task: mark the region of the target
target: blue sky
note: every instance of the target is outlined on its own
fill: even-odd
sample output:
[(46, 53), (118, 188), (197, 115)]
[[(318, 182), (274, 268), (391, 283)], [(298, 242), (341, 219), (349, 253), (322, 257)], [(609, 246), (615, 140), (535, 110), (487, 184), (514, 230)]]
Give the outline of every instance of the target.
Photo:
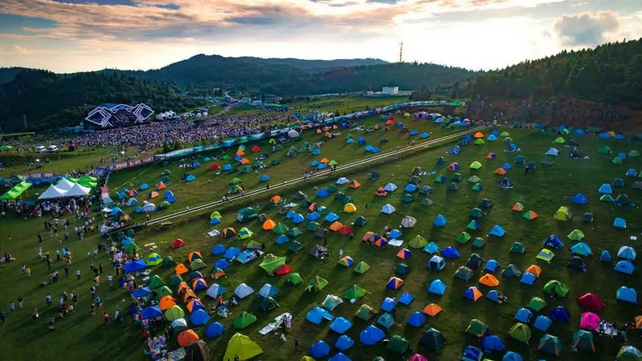
[(293, 57), (308, 59), (359, 58), (370, 57), (393, 61), (398, 58), (398, 43), (404, 41), (404, 58), (408, 61), (432, 62), (475, 69), (491, 69), (557, 53), (561, 50), (596, 46), (605, 42), (642, 37), (642, 8), (637, 0), (248, 0), (2, 0), (0, 6), (0, 66), (22, 66), (48, 69), (58, 72), (86, 71), (106, 68), (137, 69), (157, 68), (200, 53), (230, 56)]

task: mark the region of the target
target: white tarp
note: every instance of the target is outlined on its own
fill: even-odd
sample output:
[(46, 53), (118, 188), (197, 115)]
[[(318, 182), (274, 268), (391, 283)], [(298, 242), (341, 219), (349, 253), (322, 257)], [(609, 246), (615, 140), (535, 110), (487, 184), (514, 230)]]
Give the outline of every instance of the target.
[(38, 199), (42, 200), (44, 199), (48, 199), (61, 198), (66, 196), (67, 191), (59, 188), (53, 185), (51, 185), (48, 189), (39, 196)]
[(57, 188), (67, 191), (71, 189), (74, 185), (76, 183), (74, 183), (70, 181), (65, 178), (62, 178), (56, 185)]
[(82, 186), (79, 184), (75, 183), (67, 192), (65, 196), (67, 197), (84, 196), (88, 195), (90, 191), (90, 189)]

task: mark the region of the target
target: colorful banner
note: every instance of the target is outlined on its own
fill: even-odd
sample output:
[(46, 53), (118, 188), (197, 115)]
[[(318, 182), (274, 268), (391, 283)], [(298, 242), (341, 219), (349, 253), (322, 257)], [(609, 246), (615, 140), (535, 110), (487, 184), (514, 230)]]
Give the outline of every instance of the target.
[(124, 162), (116, 163), (110, 166), (111, 169), (115, 171), (131, 167), (133, 167), (153, 162), (155, 160), (155, 156), (147, 156), (149, 157), (145, 157), (137, 159), (129, 160)]

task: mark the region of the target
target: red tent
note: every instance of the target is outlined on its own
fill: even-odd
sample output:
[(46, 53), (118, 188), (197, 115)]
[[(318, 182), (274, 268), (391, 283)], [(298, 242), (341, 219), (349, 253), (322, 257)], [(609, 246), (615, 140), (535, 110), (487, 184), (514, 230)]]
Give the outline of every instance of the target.
[(345, 225), (341, 228), (340, 228), (338, 232), (342, 235), (344, 236), (348, 235), (352, 233), (352, 229), (348, 226), (345, 226)]
[(291, 267), (289, 265), (285, 264), (281, 266), (275, 271), (275, 274), (279, 275), (283, 275), (288, 273), (291, 271)]
[(256, 152), (260, 151), (260, 148), (259, 147), (255, 145), (251, 150), (252, 152)]
[(592, 310), (596, 311), (600, 311), (605, 307), (604, 303), (600, 297), (594, 294), (590, 293), (586, 293), (578, 298), (578, 304), (582, 307)]
[(209, 170), (216, 170), (221, 169), (219, 168), (221, 167), (216, 164), (212, 164), (209, 166)]
[(182, 239), (178, 238), (174, 240), (171, 245), (171, 248), (176, 249), (181, 247), (185, 245), (184, 241)]

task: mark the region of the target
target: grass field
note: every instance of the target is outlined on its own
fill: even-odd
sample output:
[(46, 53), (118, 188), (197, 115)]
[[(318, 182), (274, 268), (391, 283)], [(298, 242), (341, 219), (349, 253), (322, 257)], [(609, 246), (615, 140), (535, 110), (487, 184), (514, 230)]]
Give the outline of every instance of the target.
[[(342, 296), (349, 286), (357, 284), (370, 292), (353, 305), (346, 301), (331, 313), (353, 320), (354, 326), (347, 333), (357, 344), (345, 353), (355, 360), (370, 360), (379, 354), (389, 360), (399, 360), (400, 356), (390, 353), (382, 343), (369, 348), (359, 344), (359, 334), (368, 323), (353, 317), (357, 309), (364, 302), (378, 310), (384, 297), (399, 296), (404, 290), (413, 293), (417, 299), (409, 306), (397, 306), (396, 325), (386, 335), (404, 335), (418, 351), (432, 360), (456, 361), (467, 344), (478, 345), (480, 341), (463, 333), (471, 318), (477, 318), (487, 323), (503, 339), (512, 324), (514, 313), (534, 296), (543, 297), (549, 304), (540, 314), (547, 314), (557, 305), (567, 306), (572, 316), (569, 323), (554, 323), (548, 332), (562, 338), (564, 360), (613, 360), (619, 347), (619, 338), (594, 337), (598, 353), (586, 356), (571, 353), (570, 343), (573, 332), (578, 329), (579, 313), (576, 298), (586, 292), (592, 292), (602, 297), (607, 305), (600, 316), (620, 325), (639, 314), (639, 306), (615, 301), (615, 290), (623, 285), (642, 290), (641, 278), (624, 276), (613, 271), (611, 265), (598, 263), (599, 251), (609, 249), (614, 256), (621, 244), (630, 244), (639, 251), (628, 239), (642, 230), (640, 208), (614, 206), (598, 201), (597, 187), (618, 177), (625, 178), (626, 187), (614, 193), (627, 193), (631, 202), (642, 203), (642, 192), (630, 189), (634, 179), (623, 176), (627, 168), (642, 168), (641, 158), (627, 159), (624, 165), (611, 164), (612, 156), (597, 154), (599, 145), (607, 144), (616, 152), (639, 148), (638, 144), (625, 141), (602, 141), (592, 137), (580, 137), (581, 149), (592, 160), (574, 160), (567, 157), (569, 150), (556, 146), (564, 153), (549, 167), (539, 165), (555, 136), (533, 131), (509, 129), (512, 138), (521, 148), (525, 157), (538, 163), (538, 169), (525, 175), (522, 167), (517, 167), (507, 173), (516, 186), (513, 190), (500, 190), (496, 185), (500, 178), (492, 172), (504, 162), (512, 162), (516, 154), (504, 152), (502, 142), (465, 147), (460, 155), (445, 155), (447, 147), (436, 148), (347, 176), (360, 182), (363, 187), (356, 189), (339, 186), (341, 191), (354, 198), (358, 211), (350, 216), (341, 212), (342, 205), (332, 197), (317, 199), (313, 188), (300, 187), (310, 198), (340, 215), (340, 222), (349, 223), (361, 214), (370, 220), (364, 228), (356, 227), (353, 239), (334, 233), (328, 238), (330, 258), (323, 261), (309, 256), (310, 247), (323, 241), (306, 232), (296, 239), (306, 246), (298, 255), (275, 243), (276, 235), (262, 230), (259, 223), (238, 224), (233, 210), (221, 209), (224, 222), (218, 226), (248, 227), (256, 233), (252, 239), (266, 244), (266, 252), (287, 257), (289, 265), (302, 276), (304, 283), (297, 286), (286, 284), (286, 276), (269, 276), (258, 267), (258, 260), (245, 265), (234, 262), (219, 283), (227, 288), (226, 298), (230, 297), (235, 287), (243, 281), (257, 290), (268, 281), (281, 291), (275, 297), (282, 307), (267, 314), (258, 309), (258, 300), (254, 295), (242, 300), (228, 319), (216, 319), (228, 329), (220, 338), (207, 340), (216, 360), (221, 360), (228, 340), (234, 333), (233, 320), (242, 311), (254, 312), (259, 322), (241, 331), (259, 343), (266, 352), (256, 360), (297, 360), (306, 354), (309, 346), (321, 339), (332, 345), (338, 337), (325, 322), (318, 326), (305, 321), (305, 314), (330, 294)], [(1, 224), (0, 252), (13, 252), (18, 261), (3, 266), (0, 281), (0, 304), (3, 309), (20, 294), (25, 298), (25, 308), (9, 316), (0, 329), (3, 353), (13, 360), (44, 360), (64, 353), (68, 359), (121, 360), (142, 360), (142, 342), (130, 316), (122, 325), (103, 325), (101, 315), (88, 315), (89, 261), (100, 263), (110, 272), (109, 260), (102, 254), (98, 260), (87, 259), (86, 252), (95, 247), (96, 237), (64, 244), (75, 254), (70, 276), (51, 286), (42, 289), (37, 285), (47, 274), (46, 263), (36, 261), (37, 250), (36, 233), (43, 228), (41, 222), (19, 220), (10, 215)], [(440, 272), (427, 269), (428, 254), (414, 249), (407, 263), (412, 271), (403, 277), (405, 284), (397, 291), (386, 289), (385, 284), (401, 260), (395, 256), (398, 248), (390, 246), (382, 248), (361, 244), (360, 239), (366, 231), (380, 232), (387, 225), (395, 229), (405, 215), (413, 215), (418, 221), (415, 228), (402, 231), (405, 244), (418, 233), (443, 248), (451, 246), (457, 247), (462, 257), (447, 262), (446, 268)], [(211, 229), (205, 216), (182, 221), (171, 227), (156, 227), (139, 231), (135, 238), (139, 245), (155, 242), (161, 255), (184, 261), (188, 252), (200, 250), (210, 268), (218, 258), (209, 253), (215, 244), (240, 247), (241, 241), (211, 239), (205, 233)], [(499, 305), (482, 298), (476, 304), (461, 297), (468, 286), (477, 286), (485, 294), (489, 289), (476, 283), (482, 273), (479, 269), (468, 283), (453, 278), (454, 271), (465, 262), (473, 251), (487, 260), (493, 258), (504, 267), (511, 263), (523, 270), (531, 264), (541, 265), (543, 273), (533, 286), (520, 285), (518, 279), (498, 278), (502, 284), (497, 288), (511, 300), (508, 304)], [(495, 204), (480, 221), (482, 228), (470, 234), (486, 238), (493, 225), (498, 224), (508, 231), (504, 238), (489, 237), (485, 248), (473, 250), (470, 243), (461, 245), (454, 240), (466, 227), (470, 209), (478, 205), (482, 196), (491, 199)], [(425, 208), (417, 202), (401, 204), (402, 190), (416, 165), (438, 173), (423, 177), (421, 184), (433, 187), (433, 207)], [(46, 320), (58, 312), (44, 306), (44, 296), (50, 291), (55, 300), (62, 291), (80, 291), (80, 306), (76, 314), (56, 321), (56, 331), (48, 332)], [(587, 257), (588, 272), (579, 272), (566, 267), (573, 242), (565, 237), (576, 227), (583, 231), (595, 255)], [(262, 337), (257, 331), (286, 310), (294, 315), (293, 328), (285, 345), (275, 333)], [(439, 329), (448, 340), (448, 345), (437, 354), (429, 353), (417, 344), (422, 332), (429, 326)], [(103, 277), (99, 292), (109, 313), (126, 310), (128, 296), (119, 289), (106, 287)], [(433, 301), (445, 310), (417, 330), (406, 324), (407, 316)], [(536, 344), (543, 333), (534, 330), (529, 347), (505, 340), (507, 348), (522, 354), (525, 360), (558, 359), (536, 351)], [(554, 232), (566, 245), (565, 249), (555, 251), (555, 257), (549, 265), (535, 259), (544, 239)], [(434, 179), (439, 173), (451, 177), (445, 166), (454, 160), (461, 165), (461, 189), (456, 192), (446, 191), (448, 184), (435, 184)], [(356, 261), (366, 261), (373, 267), (363, 276), (337, 265), (339, 248)], [(570, 285), (568, 297), (555, 301), (545, 296), (541, 288), (553, 278)], [(328, 286), (317, 294), (303, 291), (306, 282), (318, 275), (330, 281)], [(517, 200), (541, 217), (528, 222), (510, 208)], [(448, 287), (443, 297), (433, 297), (426, 292), (429, 283), (439, 277)], [(568, 222), (554, 221), (553, 214), (561, 204), (570, 207), (575, 216)], [(395, 182), (400, 189), (384, 198), (374, 197), (374, 191), (389, 182)], [(472, 174), (479, 175), (485, 188), (480, 192), (473, 192), (466, 180)], [(510, 254), (508, 250), (514, 241), (523, 242), (527, 248), (525, 255)], [(629, 230), (617, 231), (611, 226), (615, 216), (626, 218)], [(583, 206), (571, 204), (570, 199), (578, 191), (587, 195), (589, 203)], [(580, 215), (589, 210), (595, 213), (595, 224), (582, 224)], [(378, 211), (386, 203), (394, 204), (398, 211), (389, 217)], [(179, 237), (186, 241), (186, 246), (177, 250), (169, 250), (170, 241)], [(431, 223), (439, 213), (446, 216), (449, 222), (441, 229)], [(291, 222), (272, 210), (265, 213), (271, 218), (291, 226)], [(32, 277), (28, 278), (19, 272), (22, 261), (32, 268)], [(378, 181), (367, 180), (367, 172), (377, 170), (383, 177)], [(152, 271), (167, 280), (171, 272), (159, 266)], [(47, 238), (43, 247), (55, 254), (56, 242)], [(477, 159), (484, 165), (479, 171), (472, 171), (467, 166)], [(642, 346), (638, 334), (629, 335), (629, 342), (636, 347)], [(32, 322), (30, 309), (39, 307), (41, 318)], [(77, 266), (84, 275), (79, 282), (72, 276)], [(446, 157), (446, 165), (434, 166), (439, 156)], [(485, 160), (487, 152), (496, 152), (497, 160)], [(295, 336), (302, 345), (298, 351), (291, 346)], [(486, 354), (490, 360), (501, 360), (501, 354)], [(264, 205), (268, 199), (257, 199), (249, 204)], [(199, 294), (207, 305), (213, 303), (203, 292)], [(14, 236), (10, 242), (4, 238), (6, 232)], [(293, 192), (280, 194), (291, 200)], [(62, 270), (60, 263), (54, 262), (54, 269)], [(308, 212), (302, 208), (296, 208), (304, 216)], [(203, 326), (194, 329), (201, 335)]]

